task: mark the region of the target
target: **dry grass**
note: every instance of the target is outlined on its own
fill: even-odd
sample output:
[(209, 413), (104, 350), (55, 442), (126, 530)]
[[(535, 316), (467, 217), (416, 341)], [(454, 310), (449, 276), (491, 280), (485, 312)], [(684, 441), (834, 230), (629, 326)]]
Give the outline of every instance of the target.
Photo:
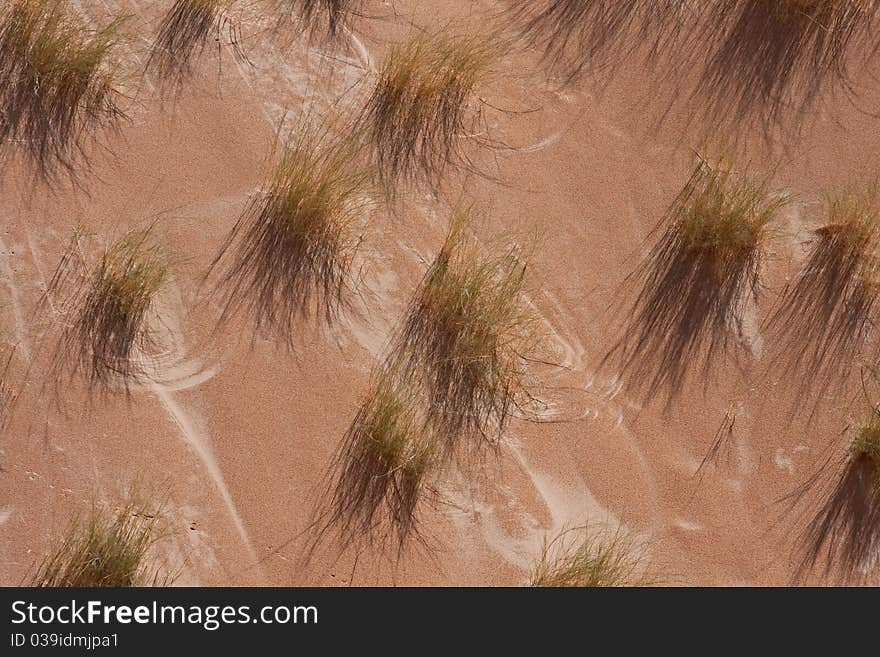
[(350, 141), (337, 139), (324, 130), (300, 128), (287, 145), (263, 190), (249, 203), (211, 267), (225, 268), (220, 284), (227, 289), (223, 320), (243, 308), (254, 317), (258, 331), (271, 330), (292, 345), (296, 320), (315, 313), (332, 323), (356, 284), (353, 262), (362, 238), (362, 230), (371, 209), (370, 171), (356, 164), (356, 148)]
[(115, 85), (116, 70), (110, 56), (115, 43), (118, 21), (96, 31), (89, 29), (82, 20), (69, 12), (62, 0), (13, 0), (0, 13), (0, 153), (16, 147), (31, 160), (38, 174), (45, 179), (54, 179), (61, 170), (73, 174), (76, 162), (86, 160), (84, 151), (87, 138), (95, 136), (99, 129), (116, 126), (123, 115), (117, 104), (118, 94)]
[(243, 57), (238, 26), (231, 18), (229, 12), (231, 0), (176, 0), (160, 24), (158, 33), (151, 49), (147, 64), (147, 69), (156, 73), (159, 79), (179, 83), (190, 75), (195, 61), (212, 38), (220, 48), (222, 34), (226, 33), (236, 57)]
[(93, 508), (86, 517), (76, 517), (71, 523), (60, 545), (52, 551), (40, 566), (30, 585), (38, 587), (128, 587), (169, 585), (171, 578), (149, 564), (149, 553), (158, 536), (157, 529), (159, 510), (152, 510), (137, 502), (130, 502), (115, 512)]
[(393, 536), (399, 549), (409, 537), (417, 533), (417, 504), (424, 495), (432, 491), (432, 480), (440, 464), (441, 442), (437, 435), (425, 420), (420, 401), (407, 384), (392, 371), (381, 369), (375, 377), (368, 395), (346, 433), (332, 469), (336, 476), (328, 513), (328, 525), (335, 525), (341, 530), (344, 544), (349, 544), (362, 537), (376, 543)]
[(142, 374), (140, 360), (155, 350), (150, 318), (156, 298), (167, 277), (168, 262), (163, 249), (155, 242), (152, 227), (131, 232), (105, 250), (94, 267), (89, 267), (80, 249), (77, 236), (60, 263), (47, 291), (47, 298), (58, 295), (61, 300), (58, 306), (65, 325), (56, 351), (53, 372), (59, 381), (65, 373), (83, 375), (92, 389), (112, 390), (114, 383), (121, 383), (128, 391), (128, 384)]
[(377, 83), (354, 129), (363, 134), (382, 187), (391, 198), (399, 185), (425, 185), (435, 189), (439, 187), (449, 167), (474, 169), (464, 144), (472, 143), (478, 119), (475, 97), (478, 86), (487, 78), (494, 55), (491, 40), (484, 36), (428, 36), (420, 35), (403, 44), (392, 47), (378, 73)]
[(798, 379), (808, 373), (803, 385), (818, 384), (821, 392), (848, 379), (856, 355), (862, 351), (873, 322), (880, 285), (878, 265), (878, 232), (880, 216), (876, 200), (876, 190), (872, 188), (863, 193), (843, 193), (828, 199), (826, 223), (815, 231), (807, 262), (797, 279), (784, 292), (780, 307), (771, 318), (769, 326), (778, 333), (788, 355), (790, 372)]
[(633, 305), (632, 317), (622, 339), (609, 355), (620, 358), (621, 367), (651, 394), (666, 387), (671, 395), (679, 390), (688, 368), (702, 361), (704, 373), (708, 374), (717, 356), (728, 350), (730, 338), (740, 328), (745, 302), (758, 297), (761, 260), (769, 223), (789, 197), (770, 194), (767, 183), (743, 173), (738, 175), (727, 161), (712, 164), (701, 158), (686, 186), (672, 204), (658, 228), (662, 233), (646, 262), (635, 274), (643, 282)]
[(458, 209), (454, 214), (444, 244), (427, 271), (410, 304), (405, 321), (389, 361), (405, 378), (425, 391), (429, 420), (446, 439), (446, 450), (454, 454), (460, 438), (475, 439), (477, 445), (495, 445), (511, 414), (527, 394), (526, 360), (533, 355), (539, 340), (534, 317), (524, 298), (526, 275), (529, 268), (530, 250), (514, 244), (496, 255), (490, 246), (478, 243), (469, 233), (474, 221), (473, 209)]
[(533, 567), (529, 585), (535, 587), (607, 587), (646, 586), (655, 583), (645, 571), (642, 553), (645, 549), (621, 529), (613, 531), (606, 528), (586, 525), (564, 529), (552, 539), (545, 538), (540, 555)]
[(880, 548), (880, 412), (876, 408), (862, 423), (854, 428), (853, 435), (841, 472), (803, 534), (805, 552), (796, 574), (799, 579), (822, 563), (824, 576), (834, 575), (844, 582), (864, 582), (873, 573), (877, 573), (877, 553)]

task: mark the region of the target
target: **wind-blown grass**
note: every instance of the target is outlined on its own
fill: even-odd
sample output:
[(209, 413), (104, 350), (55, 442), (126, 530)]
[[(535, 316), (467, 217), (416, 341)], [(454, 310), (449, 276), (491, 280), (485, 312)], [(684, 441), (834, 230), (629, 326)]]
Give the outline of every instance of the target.
[(484, 36), (429, 36), (419, 35), (404, 43), (393, 46), (379, 70), (376, 85), (354, 129), (363, 133), (369, 153), (376, 167), (379, 180), (390, 198), (400, 185), (423, 185), (438, 189), (448, 168), (474, 169), (465, 144), (472, 143), (477, 123), (476, 90), (489, 74), (494, 52), (492, 42)]
[(403, 326), (389, 360), (411, 384), (421, 386), (425, 393), (429, 420), (446, 439), (446, 449), (454, 454), (462, 437), (473, 446), (495, 445), (512, 413), (527, 395), (527, 359), (533, 356), (539, 340), (534, 317), (524, 297), (530, 251), (514, 243), (497, 255), (489, 246), (479, 244), (468, 232), (473, 223), (473, 210), (457, 209), (453, 217), (444, 244), (425, 274), (410, 304)]
[(807, 262), (797, 279), (784, 292), (779, 309), (771, 316), (770, 327), (778, 333), (788, 355), (790, 371), (797, 377), (809, 373), (804, 385), (817, 384), (821, 391), (846, 380), (859, 353), (863, 351), (874, 318), (880, 283), (880, 272), (878, 260), (878, 230), (880, 226), (880, 211), (877, 206), (875, 189), (864, 193), (845, 193), (829, 198), (826, 223), (815, 231)]
[(242, 308), (253, 316), (258, 331), (271, 330), (292, 345), (296, 320), (316, 313), (329, 323), (334, 320), (355, 286), (353, 263), (362, 239), (362, 231), (371, 206), (371, 171), (357, 164), (357, 148), (347, 139), (335, 139), (327, 131), (302, 128), (288, 143), (264, 188), (248, 205), (212, 265), (224, 269), (220, 284), (227, 289), (221, 322)]
[(156, 298), (167, 277), (168, 263), (163, 250), (154, 239), (152, 228), (130, 232), (105, 250), (94, 267), (89, 267), (76, 238), (57, 269), (47, 292), (47, 297), (59, 295), (61, 299), (59, 306), (65, 325), (56, 350), (53, 371), (59, 379), (66, 373), (83, 375), (92, 389), (111, 390), (115, 383), (121, 383), (128, 391), (128, 385), (142, 374), (140, 359), (155, 351), (150, 319)]
[(244, 57), (241, 49), (239, 27), (229, 14), (230, 0), (176, 0), (162, 20), (147, 63), (147, 69), (156, 73), (160, 79), (180, 83), (191, 74), (194, 63), (209, 41), (214, 40), (220, 48), (221, 35), (226, 33), (235, 57)]
[(18, 150), (29, 158), (39, 176), (49, 180), (56, 178), (59, 172), (74, 174), (77, 161), (87, 162), (85, 147), (88, 138), (95, 137), (100, 129), (116, 127), (123, 114), (117, 103), (116, 68), (111, 58), (119, 20), (97, 31), (88, 28), (82, 20), (70, 13), (62, 0), (12, 0), (0, 13), (0, 154), (7, 155), (13, 150)]
[(49, 554), (32, 579), (31, 585), (38, 587), (126, 587), (167, 585), (171, 579), (157, 568), (151, 567), (149, 561), (150, 550), (159, 536), (157, 532), (159, 510), (150, 510), (141, 504), (129, 502), (116, 512), (94, 508), (85, 517), (79, 516), (72, 521), (60, 545)]
[(657, 229), (662, 232), (645, 263), (632, 275), (642, 281), (632, 309), (632, 317), (621, 340), (606, 357), (619, 357), (622, 368), (651, 394), (666, 387), (671, 396), (679, 390), (688, 368), (702, 362), (704, 373), (708, 373), (718, 356), (728, 351), (731, 337), (739, 330), (746, 301), (758, 298), (761, 261), (769, 224), (780, 208), (788, 202), (788, 196), (771, 194), (765, 181), (735, 172), (731, 165), (723, 161), (713, 164), (701, 159), (684, 188), (672, 204)]
[(876, 408), (862, 423), (854, 427), (852, 439), (836, 483), (830, 488), (817, 512), (807, 526), (802, 538), (805, 551), (796, 576), (801, 578), (821, 563), (824, 576), (834, 575), (846, 582), (864, 581), (872, 572), (877, 573), (877, 553), (880, 548), (880, 412)]
[(620, 529), (613, 531), (606, 528), (585, 525), (565, 529), (551, 539), (545, 537), (540, 554), (532, 569), (529, 585), (535, 587), (605, 587), (646, 586), (654, 583), (645, 570), (642, 553), (645, 548)]
[(370, 542), (382, 542), (390, 537), (395, 539), (399, 549), (410, 536), (418, 533), (417, 505), (424, 495), (432, 491), (433, 479), (439, 466), (442, 447), (439, 437), (426, 421), (417, 396), (407, 384), (392, 371), (380, 369), (374, 378), (368, 395), (346, 433), (332, 468), (336, 478), (330, 498), (327, 526), (336, 525), (341, 531), (344, 543), (349, 544), (365, 536)]

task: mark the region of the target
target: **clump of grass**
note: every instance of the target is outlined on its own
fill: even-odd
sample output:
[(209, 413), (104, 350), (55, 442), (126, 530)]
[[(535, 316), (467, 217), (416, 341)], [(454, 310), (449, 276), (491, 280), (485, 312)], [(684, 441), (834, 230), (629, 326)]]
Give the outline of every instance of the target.
[(223, 319), (242, 306), (253, 315), (258, 330), (272, 329), (291, 344), (294, 337), (294, 324), (298, 317), (306, 317), (315, 312), (321, 314), (328, 323), (334, 320), (354, 285), (353, 263), (361, 241), (361, 231), (371, 203), (370, 190), (371, 171), (356, 164), (356, 147), (347, 139), (335, 139), (326, 131), (306, 127), (299, 130), (287, 145), (264, 188), (249, 204), (236, 224), (212, 267), (228, 261), (221, 283), (228, 288)]
[(587, 71), (597, 71), (617, 57), (629, 54), (637, 47), (650, 43), (652, 53), (656, 53), (666, 42), (672, 41), (678, 30), (683, 4), (675, 0), (511, 0), (509, 12), (510, 22), (519, 29), (527, 46), (538, 49), (541, 53), (543, 62), (553, 74), (561, 77), (567, 83), (579, 78)]
[(650, 393), (667, 386), (672, 394), (678, 389), (689, 366), (702, 360), (706, 373), (719, 353), (727, 351), (731, 334), (740, 327), (745, 302), (758, 297), (761, 260), (770, 221), (788, 201), (788, 196), (771, 194), (766, 181), (744, 174), (737, 174), (731, 164), (723, 160), (713, 163), (701, 158), (689, 181), (670, 207), (658, 228), (662, 233), (645, 264), (635, 274), (644, 280), (633, 306), (633, 317), (620, 342), (609, 355), (620, 355), (623, 370), (633, 370), (637, 380), (645, 382)]
[(823, 560), (825, 577), (834, 574), (846, 582), (864, 580), (877, 566), (876, 556), (880, 545), (880, 411), (876, 408), (864, 421), (856, 426), (838, 479), (816, 514), (808, 525), (804, 534), (805, 555), (797, 571), (800, 578)]
[(347, 27), (351, 17), (357, 14), (363, 4), (362, 0), (274, 0), (276, 6), (286, 15), (292, 15), (297, 19), (306, 31), (312, 34), (324, 32), (333, 39)]
[(149, 564), (150, 551), (158, 537), (157, 528), (159, 512), (149, 510), (143, 505), (129, 501), (125, 506), (115, 512), (93, 508), (88, 515), (76, 517), (69, 526), (61, 544), (51, 552), (39, 568), (30, 584), (36, 587), (127, 587), (168, 585), (170, 578)]
[(862, 348), (871, 327), (880, 285), (878, 262), (878, 233), (880, 214), (876, 201), (876, 190), (872, 188), (865, 193), (846, 192), (830, 198), (827, 205), (827, 222), (815, 231), (807, 262), (797, 279), (783, 294), (780, 308), (771, 319), (770, 325), (779, 332), (792, 358), (791, 365), (813, 374), (810, 378), (818, 380), (826, 387), (847, 378), (853, 361), (852, 355)]
[(64, 296), (60, 306), (62, 313), (71, 317), (63, 332), (56, 352), (54, 369), (57, 375), (69, 368), (70, 374), (82, 373), (92, 388), (110, 389), (113, 383), (119, 381), (126, 387), (143, 372), (138, 360), (155, 350), (149, 318), (158, 294), (167, 278), (168, 262), (163, 249), (155, 240), (152, 227), (132, 231), (106, 249), (94, 267), (90, 268), (80, 252), (78, 238), (74, 241), (58, 268), (46, 296), (59, 292)]
[(605, 587), (646, 586), (653, 583), (645, 571), (642, 554), (643, 548), (620, 528), (613, 532), (606, 528), (585, 525), (564, 529), (551, 540), (545, 537), (539, 557), (533, 567), (529, 585), (535, 587)]
[(478, 116), (473, 102), (477, 88), (487, 77), (493, 57), (493, 46), (488, 38), (474, 36), (418, 36), (392, 48), (378, 72), (378, 80), (358, 122), (357, 130), (362, 131), (383, 187), (390, 196), (398, 184), (423, 184), (438, 188), (448, 167), (473, 168), (464, 143), (474, 131)]
[(244, 57), (240, 44), (239, 27), (229, 14), (229, 10), (232, 0), (176, 0), (160, 23), (158, 33), (151, 49), (146, 69), (155, 71), (159, 78), (179, 83), (191, 74), (194, 62), (204, 49), (213, 34), (219, 50), (222, 34), (226, 31), (228, 42), (233, 46), (233, 52), (236, 57)]
[(61, 169), (73, 174), (77, 156), (84, 157), (85, 140), (102, 128), (115, 126), (123, 115), (117, 104), (118, 93), (115, 87), (116, 70), (111, 58), (119, 20), (99, 30), (91, 30), (78, 18), (69, 13), (62, 0), (13, 0), (0, 13), (0, 149), (4, 151), (18, 144), (43, 178), (52, 179)]
[(372, 384), (370, 392), (347, 431), (334, 463), (337, 476), (330, 503), (330, 523), (340, 527), (345, 542), (349, 543), (362, 536), (372, 540), (395, 536), (399, 547), (417, 531), (417, 504), (424, 494), (431, 491), (432, 479), (440, 463), (441, 446), (438, 436), (425, 420), (419, 401), (411, 388), (392, 371), (381, 369)]
[(530, 255), (529, 250), (515, 244), (496, 254), (467, 234), (474, 221), (474, 211), (469, 208), (455, 210), (444, 244), (427, 271), (412, 300), (396, 345), (389, 359), (406, 377), (425, 391), (429, 419), (447, 439), (447, 449), (453, 453), (460, 436), (478, 438), (478, 444), (494, 444), (503, 431), (511, 414), (527, 394), (526, 360), (533, 355), (538, 343), (535, 320), (525, 300), (525, 287)]

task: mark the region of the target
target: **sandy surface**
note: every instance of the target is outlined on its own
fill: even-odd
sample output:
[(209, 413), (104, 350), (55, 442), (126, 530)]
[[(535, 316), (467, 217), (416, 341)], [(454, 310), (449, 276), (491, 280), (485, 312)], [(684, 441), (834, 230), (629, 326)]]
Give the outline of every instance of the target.
[[(12, 380), (23, 388), (0, 444), (0, 585), (22, 582), (75, 512), (94, 501), (113, 505), (134, 480), (167, 492), (167, 537), (158, 548), (180, 567), (182, 584), (359, 584), (522, 585), (545, 533), (589, 520), (618, 523), (650, 541), (652, 559), (677, 583), (724, 585), (788, 583), (794, 570), (800, 512), (777, 502), (804, 482), (841, 444), (841, 431), (864, 410), (857, 385), (827, 397), (809, 422), (795, 396), (801, 379), (772, 366), (778, 345), (762, 327), (780, 292), (803, 260), (808, 230), (817, 224), (824, 192), (874, 176), (880, 143), (877, 119), (864, 110), (878, 107), (880, 86), (866, 67), (851, 77), (856, 96), (828, 87), (805, 114), (785, 115), (769, 136), (745, 121), (731, 130), (755, 168), (774, 171), (773, 188), (797, 195), (777, 220), (762, 271), (763, 297), (747, 311), (737, 362), (718, 363), (706, 385), (695, 376), (671, 403), (649, 402), (611, 365), (599, 366), (626, 316), (627, 278), (651, 248), (651, 231), (689, 174), (694, 153), (711, 125), (682, 88), (694, 75), (667, 81), (632, 56), (598, 84), (586, 79), (562, 91), (546, 83), (534, 53), (505, 52), (483, 90), (485, 123), (493, 138), (510, 145), (485, 161), (497, 180), (470, 179), (467, 192), (490, 209), (492, 229), (523, 233), (538, 228), (541, 239), (530, 298), (543, 319), (551, 348), (565, 367), (536, 369), (540, 397), (549, 404), (540, 421), (513, 420), (498, 458), (487, 461), (480, 476), (451, 470), (440, 487), (444, 503), (423, 510), (424, 544), (397, 558), (322, 545), (310, 561), (303, 561), (312, 509), (321, 496), (330, 459), (368, 387), (369, 376), (425, 266), (443, 238), (449, 203), (423, 195), (412, 198), (402, 216), (374, 215), (364, 249), (368, 302), (327, 332), (304, 325), (294, 355), (272, 340), (254, 340), (246, 319), (215, 329), (219, 309), (200, 284), (213, 255), (260, 181), (275, 127), (287, 110), (343, 111), (359, 106), (387, 46), (417, 28), (484, 23), (502, 4), (494, 2), (373, 2), (378, 18), (357, 20), (353, 35), (333, 52), (293, 37), (285, 49), (268, 39), (256, 9), (243, 9), (241, 24), (250, 64), (237, 63), (226, 46), (205, 51), (192, 80), (176, 100), (160, 100), (153, 81), (133, 82), (128, 124), (96, 154), (82, 190), (35, 191), (19, 164), (3, 170), (0, 206), (0, 304), (3, 342), (17, 347)], [(57, 337), (56, 317), (33, 312), (75, 227), (82, 227), (92, 253), (128, 229), (153, 222), (174, 257), (173, 280), (163, 291), (158, 308), (163, 348), (151, 383), (134, 387), (130, 398), (90, 399), (84, 385), (64, 385), (61, 409), (46, 389), (46, 358)], [(81, 0), (75, 3), (98, 23), (110, 12), (131, 13), (128, 64), (142, 62), (164, 3), (147, 0)], [(695, 472), (730, 414), (736, 421), (715, 463)]]

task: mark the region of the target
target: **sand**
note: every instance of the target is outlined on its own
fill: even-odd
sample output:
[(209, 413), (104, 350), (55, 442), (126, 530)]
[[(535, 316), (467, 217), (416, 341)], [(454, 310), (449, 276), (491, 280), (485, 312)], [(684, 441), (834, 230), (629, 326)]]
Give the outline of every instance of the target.
[[(328, 540), (306, 561), (313, 510), (323, 494), (330, 459), (368, 389), (370, 371), (382, 356), (423, 270), (443, 239), (450, 201), (414, 194), (399, 217), (376, 212), (363, 250), (368, 294), (360, 308), (326, 331), (304, 323), (292, 354), (277, 340), (254, 338), (246, 317), (217, 328), (218, 304), (202, 283), (207, 267), (247, 201), (260, 185), (277, 123), (288, 111), (344, 112), (357, 108), (368, 91), (370, 75), (390, 45), (419, 27), (472, 26), (501, 9), (501, 2), (372, 2), (377, 17), (358, 19), (336, 50), (292, 36), (284, 48), (269, 38), (256, 8), (246, 8), (240, 17), (249, 64), (237, 62), (226, 45), (207, 49), (178, 97), (161, 99), (154, 80), (132, 81), (127, 123), (94, 154), (81, 190), (33, 188), (24, 164), (4, 168), (0, 209), (0, 305), (4, 345), (17, 345), (13, 380), (23, 388), (0, 444), (0, 585), (24, 581), (73, 515), (94, 503), (114, 505), (133, 482), (165, 493), (167, 535), (155, 548), (179, 569), (178, 583), (208, 585), (523, 585), (545, 535), (586, 521), (618, 524), (648, 541), (650, 557), (672, 583), (708, 585), (787, 584), (794, 574), (804, 510), (779, 503), (843, 446), (842, 432), (864, 409), (857, 382), (825, 399), (810, 422), (796, 402), (798, 378), (772, 365), (779, 346), (763, 327), (782, 289), (799, 268), (826, 191), (875, 176), (880, 133), (871, 111), (880, 96), (880, 86), (866, 66), (851, 74), (856, 96), (828, 84), (805, 113), (785, 115), (769, 134), (744, 121), (732, 130), (756, 170), (773, 170), (773, 188), (796, 196), (777, 221), (762, 270), (763, 296), (749, 307), (738, 347), (739, 359), (715, 364), (707, 384), (694, 377), (671, 403), (647, 400), (612, 364), (599, 367), (627, 314), (628, 276), (648, 253), (655, 237), (651, 232), (686, 179), (710, 122), (682, 89), (696, 78), (686, 70), (678, 81), (665, 78), (633, 55), (602, 76), (560, 89), (547, 83), (535, 52), (504, 52), (484, 90), (486, 126), (493, 138), (510, 145), (485, 160), (493, 179), (470, 178), (466, 191), (488, 209), (492, 230), (524, 235), (536, 229), (541, 237), (530, 297), (561, 367), (535, 367), (540, 396), (548, 405), (539, 418), (513, 420), (500, 451), (476, 473), (450, 469), (440, 485), (441, 503), (421, 509), (424, 543), (391, 555), (367, 547), (342, 551)], [(74, 229), (82, 226), (91, 254), (128, 230), (151, 223), (173, 254), (173, 278), (157, 304), (162, 348), (148, 382), (133, 386), (130, 397), (92, 398), (83, 383), (64, 384), (60, 408), (47, 382), (47, 359), (58, 337), (57, 316), (34, 311)], [(128, 0), (74, 1), (98, 25), (110, 13), (130, 13), (128, 63), (143, 63), (164, 3)], [(696, 473), (726, 417), (736, 419), (715, 461)]]

